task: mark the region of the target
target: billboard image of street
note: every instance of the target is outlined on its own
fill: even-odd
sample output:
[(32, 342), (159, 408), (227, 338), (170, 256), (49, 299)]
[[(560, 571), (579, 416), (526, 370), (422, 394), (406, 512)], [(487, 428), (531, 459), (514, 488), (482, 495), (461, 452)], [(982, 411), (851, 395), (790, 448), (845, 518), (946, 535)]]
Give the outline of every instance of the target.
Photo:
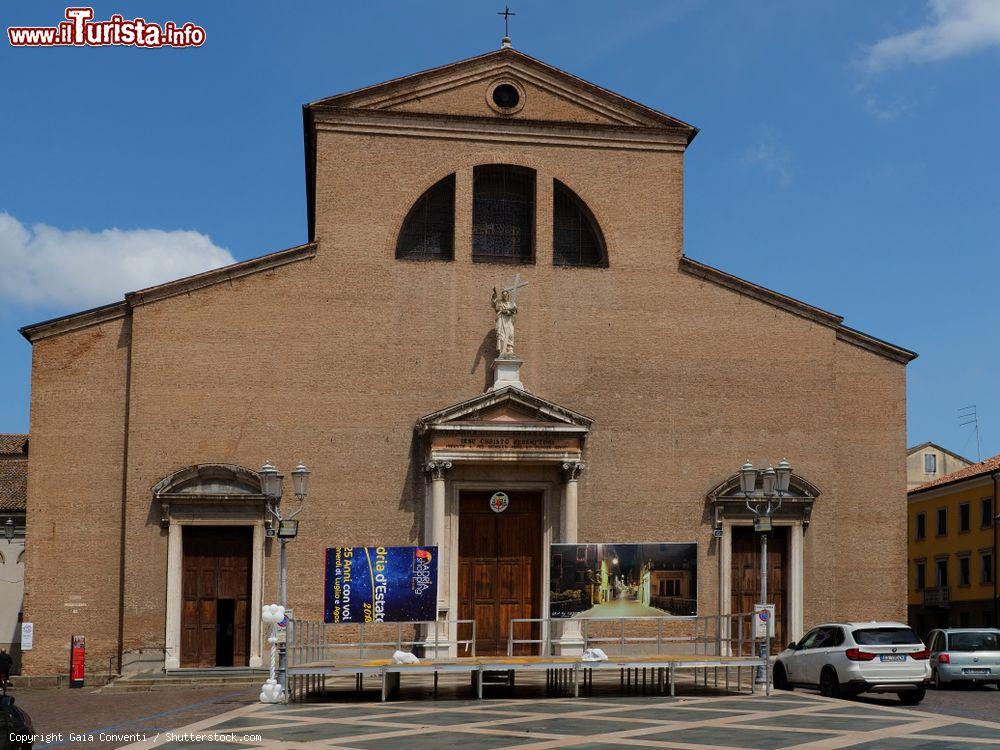
[(326, 549), (324, 618), (326, 623), (375, 623), (431, 621), (437, 618), (437, 546), (424, 547), (336, 547)]
[(643, 543), (635, 544), (551, 544), (550, 591), (550, 618), (575, 618), (665, 616), (695, 616), (697, 612), (697, 543)]

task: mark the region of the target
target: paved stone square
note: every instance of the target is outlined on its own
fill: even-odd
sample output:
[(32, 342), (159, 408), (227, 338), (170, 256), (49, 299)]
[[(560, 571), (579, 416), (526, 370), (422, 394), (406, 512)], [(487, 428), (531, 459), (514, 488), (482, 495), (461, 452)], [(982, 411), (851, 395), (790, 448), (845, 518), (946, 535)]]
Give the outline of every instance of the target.
[(761, 748), (765, 750), (847, 748), (1000, 750), (1000, 723), (916, 711), (901, 707), (844, 702), (804, 693), (781, 694), (769, 696), (699, 696), (673, 699), (662, 696), (634, 696), (625, 701), (608, 697), (459, 700), (410, 700), (385, 703), (304, 703), (278, 706), (248, 705), (133, 744), (129, 748), (288, 748), (436, 750), (458, 748), (530, 750), (639, 747), (658, 748)]

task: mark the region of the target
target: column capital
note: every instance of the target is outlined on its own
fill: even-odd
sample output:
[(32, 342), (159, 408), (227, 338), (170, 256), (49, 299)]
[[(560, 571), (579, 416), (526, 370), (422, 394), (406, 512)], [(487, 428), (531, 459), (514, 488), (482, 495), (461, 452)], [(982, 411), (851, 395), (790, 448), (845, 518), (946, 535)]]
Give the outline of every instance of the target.
[(562, 470), (564, 477), (567, 482), (576, 481), (585, 467), (585, 464), (581, 461), (567, 461), (562, 464)]
[(452, 468), (452, 462), (444, 460), (430, 460), (425, 465), (425, 470), (430, 476), (432, 480), (443, 480), (446, 471)]

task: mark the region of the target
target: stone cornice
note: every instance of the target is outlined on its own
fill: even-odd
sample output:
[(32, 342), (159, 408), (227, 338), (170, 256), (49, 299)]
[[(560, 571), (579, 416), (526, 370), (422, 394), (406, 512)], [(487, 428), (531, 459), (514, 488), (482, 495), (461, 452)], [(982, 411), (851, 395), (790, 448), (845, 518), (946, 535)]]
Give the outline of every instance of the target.
[(312, 242), (302, 245), (187, 277), (126, 294), (124, 300), (88, 310), (71, 314), (23, 327), (19, 331), (31, 343), (42, 339), (88, 327), (127, 316), (134, 307), (190, 292), (313, 257), (316, 253), (317, 243)]
[(626, 150), (683, 152), (688, 142), (686, 131), (680, 128), (611, 125), (435, 114), (378, 110), (343, 109), (324, 106), (312, 109), (312, 124), (317, 132), (337, 132), (353, 134), (487, 142), (518, 143)]
[(249, 275), (269, 270), (301, 260), (311, 258), (316, 254), (317, 245), (314, 241), (302, 245), (272, 253), (245, 261), (126, 294), (126, 301), (133, 307), (193, 291)]
[(129, 306), (124, 300), (79, 312), (66, 315), (20, 328), (19, 332), (31, 343), (52, 336), (96, 325), (117, 319), (123, 318), (129, 313)]
[(842, 316), (816, 307), (789, 296), (776, 292), (692, 259), (683, 255), (679, 262), (680, 270), (688, 274), (721, 286), (804, 318), (834, 330), (838, 340), (864, 349), (905, 365), (917, 357), (916, 353), (864, 333), (844, 325)]
[(842, 325), (837, 328), (837, 336), (838, 340), (857, 346), (902, 364), (907, 364), (919, 355), (914, 352), (869, 335), (847, 326)]
[(681, 129), (685, 132), (685, 142), (690, 142), (698, 132), (697, 128), (683, 121), (621, 95), (511, 48), (503, 48), (480, 55), (356, 90), (318, 100), (306, 105), (310, 110), (327, 106), (374, 109), (387, 108), (477, 81), (505, 75), (517, 76), (551, 93), (617, 122)]

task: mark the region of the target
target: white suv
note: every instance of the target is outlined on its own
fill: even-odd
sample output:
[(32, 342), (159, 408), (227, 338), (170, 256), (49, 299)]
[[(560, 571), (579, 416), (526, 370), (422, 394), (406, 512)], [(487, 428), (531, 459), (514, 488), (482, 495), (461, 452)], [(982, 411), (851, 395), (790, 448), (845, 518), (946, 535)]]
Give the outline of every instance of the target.
[(773, 670), (773, 684), (776, 689), (791, 690), (795, 686), (819, 687), (822, 694), (829, 697), (851, 697), (863, 692), (895, 692), (904, 704), (915, 705), (923, 699), (931, 676), (928, 650), (913, 630), (901, 622), (871, 622), (862, 623), (828, 623), (812, 629), (797, 643), (792, 643), (777, 657)]

